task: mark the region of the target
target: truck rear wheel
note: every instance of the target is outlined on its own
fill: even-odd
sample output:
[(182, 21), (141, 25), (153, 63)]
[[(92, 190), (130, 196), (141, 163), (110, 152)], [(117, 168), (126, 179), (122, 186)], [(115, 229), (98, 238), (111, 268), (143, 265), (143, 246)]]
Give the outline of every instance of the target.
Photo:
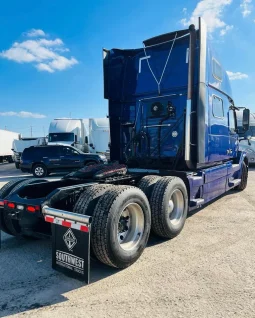
[(163, 177), (156, 183), (152, 192), (150, 200), (152, 220), (152, 229), (154, 233), (161, 237), (168, 238), (173, 238), (177, 236), (181, 231), (185, 223), (187, 215), (188, 209), (188, 195), (186, 187), (184, 183), (180, 178), (176, 177)]
[[(0, 189), (0, 199), (4, 199), (16, 185), (27, 179), (21, 178), (17, 178), (17, 179), (10, 181), (6, 184)], [(6, 226), (3, 215), (3, 213), (0, 214), (1, 220), (1, 230), (5, 232), (6, 233), (11, 235), (11, 233)]]
[(138, 189), (139, 187), (146, 195), (148, 199), (149, 200), (150, 200), (151, 194), (154, 187), (154, 186), (159, 179), (161, 179), (161, 177), (157, 175), (149, 175), (144, 177), (139, 181), (138, 185)]
[(10, 192), (15, 186), (23, 181), (28, 180), (24, 178), (18, 178), (13, 180), (12, 180), (5, 184), (0, 190), (0, 199), (4, 199)]
[(248, 169), (245, 163), (243, 162), (242, 161), (241, 171), (242, 175), (241, 176), (241, 183), (234, 189), (241, 191), (242, 191), (247, 187), (248, 175)]
[(109, 189), (114, 187), (113, 185), (109, 184), (100, 184), (96, 185), (93, 185), (86, 188), (82, 194), (81, 194), (74, 207), (73, 212), (85, 215), (93, 216), (93, 213), (96, 205), (101, 196)]
[(149, 236), (151, 224), (150, 206), (145, 194), (138, 188), (130, 186), (117, 186), (108, 190), (102, 195), (97, 204), (94, 211), (92, 220), (91, 237), (92, 248), (95, 255), (100, 261), (108, 265), (119, 268), (126, 268), (135, 262), (141, 255), (147, 243)]
[[(21, 228), (19, 224), (19, 221), (17, 220), (12, 219), (8, 214), (7, 211), (4, 211), (3, 216), (3, 220), (7, 229), (9, 233), (8, 234), (15, 236), (19, 236), (21, 233)], [(29, 184), (38, 183), (47, 182), (46, 180), (30, 179), (26, 179), (15, 185), (17, 186), (15, 186), (8, 194), (9, 195), (17, 191), (21, 188)]]

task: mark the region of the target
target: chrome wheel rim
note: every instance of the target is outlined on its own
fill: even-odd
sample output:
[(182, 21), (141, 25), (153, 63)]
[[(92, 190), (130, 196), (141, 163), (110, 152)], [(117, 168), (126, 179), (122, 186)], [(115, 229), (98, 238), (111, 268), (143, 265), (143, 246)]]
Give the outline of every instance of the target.
[(144, 230), (144, 223), (145, 225), (144, 215), (143, 211), (140, 205), (136, 203), (130, 203), (123, 209), (120, 215), (118, 226), (117, 235), (120, 246), (123, 250), (128, 251), (134, 249), (138, 245), (142, 238)]
[(168, 205), (168, 211), (169, 221), (171, 224), (171, 225), (175, 227), (178, 226), (182, 219), (184, 211), (184, 198), (182, 193), (179, 189), (175, 189), (171, 195)]
[(35, 170), (35, 174), (38, 176), (42, 176), (44, 173), (44, 169), (41, 167), (36, 167)]

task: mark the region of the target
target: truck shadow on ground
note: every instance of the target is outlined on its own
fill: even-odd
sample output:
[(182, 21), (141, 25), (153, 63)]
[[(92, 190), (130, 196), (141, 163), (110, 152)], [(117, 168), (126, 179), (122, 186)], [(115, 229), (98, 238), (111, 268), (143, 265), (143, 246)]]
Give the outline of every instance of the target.
[[(4, 234), (2, 237), (2, 247), (0, 251), (0, 317), (21, 313), (30, 310), (61, 303), (68, 300), (63, 294), (86, 286), (86, 283), (72, 278), (54, 270), (51, 267), (51, 240), (29, 240), (22, 238), (18, 239)], [(100, 263), (92, 258), (91, 261), (91, 284), (95, 283), (112, 275), (118, 273), (119, 270), (110, 267)]]

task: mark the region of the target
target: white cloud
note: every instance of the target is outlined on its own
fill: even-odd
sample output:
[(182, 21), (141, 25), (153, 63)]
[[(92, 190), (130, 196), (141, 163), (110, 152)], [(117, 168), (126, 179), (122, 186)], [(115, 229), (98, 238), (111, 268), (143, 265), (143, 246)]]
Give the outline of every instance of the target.
[(232, 25), (227, 25), (226, 27), (221, 30), (220, 31), (220, 36), (223, 36), (228, 32), (234, 28), (234, 26)]
[(228, 74), (230, 80), (240, 80), (248, 78), (248, 75), (240, 72), (235, 72), (227, 71), (227, 75)]
[(10, 111), (8, 112), (0, 112), (0, 116), (14, 116), (24, 118), (38, 118), (36, 119), (46, 118), (46, 116), (42, 114), (35, 113), (23, 111), (17, 112)]
[(54, 71), (50, 66), (44, 63), (38, 63), (40, 64), (36, 64), (35, 67), (40, 71), (46, 71), (50, 73), (53, 73)]
[(242, 2), (240, 6), (241, 8), (243, 17), (246, 17), (251, 14), (252, 10), (252, 4), (251, 6), (252, 0), (242, 0)]
[(44, 31), (40, 29), (32, 29), (27, 32), (23, 33), (24, 36), (31, 37), (45, 37), (46, 35)]
[(66, 52), (69, 52), (69, 49), (65, 47), (63, 42), (60, 38), (52, 39), (42, 39), (38, 38), (36, 39), (28, 39), (21, 42), (16, 42), (7, 50), (0, 52), (0, 57), (20, 63), (32, 63), (38, 71), (45, 71), (50, 73), (54, 73), (56, 71), (62, 71), (73, 66), (79, 62), (73, 57), (69, 58), (62, 55)]
[(233, 0), (200, 0), (197, 4), (197, 5), (190, 18), (188, 19), (185, 18), (181, 20), (182, 24), (187, 27), (191, 24), (193, 24), (197, 25), (199, 16), (203, 18), (207, 24), (208, 30), (208, 32), (212, 33), (213, 32), (217, 29), (222, 29), (227, 27), (227, 25), (222, 19), (223, 10), (224, 10), (226, 6), (231, 4)]
[(187, 12), (187, 8), (184, 7), (182, 10), (182, 11), (185, 15)]

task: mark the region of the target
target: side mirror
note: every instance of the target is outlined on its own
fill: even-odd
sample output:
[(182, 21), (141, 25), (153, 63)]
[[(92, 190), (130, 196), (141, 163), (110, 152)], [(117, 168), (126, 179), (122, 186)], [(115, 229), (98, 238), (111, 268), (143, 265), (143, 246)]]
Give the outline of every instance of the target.
[(248, 109), (244, 109), (243, 114), (243, 129), (244, 131), (248, 131), (249, 130), (250, 122), (250, 110)]

